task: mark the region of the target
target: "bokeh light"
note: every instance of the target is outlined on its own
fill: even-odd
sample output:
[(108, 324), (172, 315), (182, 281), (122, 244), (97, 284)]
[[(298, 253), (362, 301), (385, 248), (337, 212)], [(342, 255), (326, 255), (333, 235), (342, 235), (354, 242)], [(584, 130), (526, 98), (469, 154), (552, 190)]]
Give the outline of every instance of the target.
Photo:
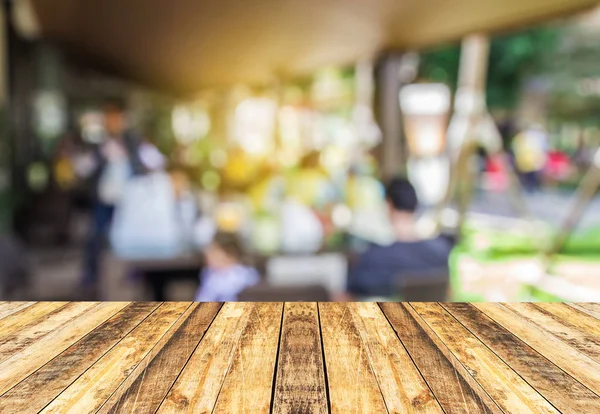
[(174, 108), (172, 114), (172, 128), (175, 136), (179, 142), (186, 144), (193, 142), (206, 136), (210, 130), (211, 124), (210, 118), (206, 110), (198, 106), (189, 106), (179, 105)]
[(269, 153), (274, 147), (274, 140), (277, 111), (277, 105), (274, 100), (267, 98), (248, 98), (241, 102), (236, 109), (235, 114), (234, 132), (235, 139), (242, 149), (248, 153), (254, 155), (264, 155)]

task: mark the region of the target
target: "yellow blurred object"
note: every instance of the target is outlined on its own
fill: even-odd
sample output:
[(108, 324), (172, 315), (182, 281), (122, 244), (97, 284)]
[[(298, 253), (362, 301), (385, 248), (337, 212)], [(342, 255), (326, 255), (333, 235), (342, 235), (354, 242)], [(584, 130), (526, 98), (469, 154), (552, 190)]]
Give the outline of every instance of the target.
[(351, 176), (347, 182), (347, 205), (353, 210), (363, 208), (374, 207), (382, 203), (384, 200), (381, 184), (379, 181), (372, 177), (364, 176)]
[(76, 179), (76, 175), (73, 167), (70, 161), (66, 158), (60, 158), (56, 163), (54, 167), (54, 171), (55, 179), (60, 188), (66, 189), (71, 188), (75, 183)]
[(287, 181), (287, 192), (290, 197), (304, 205), (309, 206), (315, 205), (318, 201), (323, 191), (323, 187), (328, 183), (328, 177), (321, 170), (314, 168), (309, 169), (304, 169), (289, 177)]
[(218, 206), (216, 213), (216, 223), (218, 228), (223, 231), (230, 232), (237, 232), (240, 228), (242, 224), (243, 218), (243, 213), (240, 207), (235, 204), (231, 203), (225, 203)]
[(225, 178), (233, 185), (245, 185), (250, 183), (256, 176), (260, 168), (260, 164), (257, 159), (249, 156), (242, 151), (235, 151), (228, 159), (224, 171)]
[(271, 179), (267, 178), (256, 185), (249, 189), (248, 193), (252, 207), (256, 211), (262, 208), (264, 203), (271, 184)]

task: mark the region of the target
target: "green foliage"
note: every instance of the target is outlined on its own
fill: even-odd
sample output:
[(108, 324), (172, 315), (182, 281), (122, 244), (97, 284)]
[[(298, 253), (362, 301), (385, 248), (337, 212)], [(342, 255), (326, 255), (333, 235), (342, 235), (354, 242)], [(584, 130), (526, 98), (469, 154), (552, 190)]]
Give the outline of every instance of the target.
[[(529, 75), (537, 71), (544, 66), (547, 55), (547, 51), (555, 48), (561, 32), (560, 28), (553, 26), (546, 26), (504, 36), (496, 37), (491, 40), (487, 87), (488, 107), (512, 109), (516, 104), (522, 82)], [(421, 76), (432, 81), (448, 83), (452, 88), (456, 88), (460, 61), (460, 45), (455, 44), (438, 49), (424, 52), (421, 56)]]
[(550, 85), (548, 107), (549, 114), (552, 118), (563, 121), (574, 121), (582, 124), (593, 125), (598, 125), (598, 114), (600, 110), (600, 96), (596, 94), (582, 94), (580, 88), (580, 82), (587, 78), (597, 80), (600, 66), (600, 44), (598, 40), (598, 32), (573, 25), (565, 28), (563, 36), (555, 49), (546, 51), (544, 62), (546, 66), (547, 76)]

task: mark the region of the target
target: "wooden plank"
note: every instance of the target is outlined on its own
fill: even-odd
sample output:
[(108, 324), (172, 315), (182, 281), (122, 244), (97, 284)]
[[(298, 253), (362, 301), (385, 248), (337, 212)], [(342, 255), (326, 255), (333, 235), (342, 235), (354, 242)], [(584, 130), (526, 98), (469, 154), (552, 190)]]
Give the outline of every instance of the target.
[(600, 320), (599, 320), (564, 303), (534, 303), (535, 306), (545, 310), (546, 311), (565, 321), (581, 330), (591, 335), (600, 336)]
[(18, 312), (6, 317), (0, 321), (0, 338), (6, 337), (11, 334), (28, 325), (35, 322), (40, 318), (67, 305), (67, 302), (38, 302), (21, 310)]
[(217, 398), (225, 377), (233, 359), (233, 353), (246, 326), (250, 314), (255, 304), (250, 303), (231, 303), (223, 304), (223, 306), (202, 340), (190, 358), (184, 369), (159, 408), (159, 413), (184, 411), (198, 413), (211, 412), (216, 404)]
[(0, 320), (30, 306), (36, 303), (34, 302), (0, 302)]
[(101, 406), (144, 357), (190, 305), (190, 303), (164, 303), (148, 317), (74, 382), (68, 387), (41, 412), (46, 413), (76, 413), (93, 412), (100, 408)]
[(380, 306), (401, 341), (442, 407), (446, 413), (503, 413), (496, 404), (454, 356), (451, 352), (418, 314), (409, 305), (397, 303), (381, 303)]
[(283, 303), (262, 303), (255, 305), (250, 315), (248, 323), (241, 337), (230, 368), (218, 397), (214, 413), (269, 413), (271, 404), (273, 380), (276, 361), (283, 308)]
[(152, 413), (156, 411), (191, 355), (201, 340), (220, 308), (221, 303), (194, 303), (184, 313), (144, 359), (118, 388), (97, 413), (108, 413), (133, 412)]
[(505, 306), (521, 315), (526, 319), (540, 328), (549, 332), (579, 351), (589, 356), (597, 362), (600, 362), (600, 336), (595, 336), (587, 334), (583, 332), (557, 317), (548, 312), (529, 303), (507, 303)]
[(331, 413), (382, 413), (387, 412), (384, 400), (369, 362), (366, 350), (346, 304), (342, 303), (320, 303), (318, 306), (329, 391)]
[(599, 397), (520, 340), (514, 335), (471, 305), (463, 303), (448, 303), (443, 305), (447, 310), (523, 378), (557, 408), (563, 412), (594, 412), (600, 405)]
[(0, 397), (0, 412), (23, 412), (30, 411), (37, 412), (43, 408), (55, 398), (93, 364), (153, 311), (158, 307), (158, 303), (133, 303), (115, 315), (68, 349), (62, 353)]
[(284, 313), (278, 360), (273, 407), (273, 413), (324, 413), (328, 412), (328, 406), (318, 315), (317, 303), (286, 303), (284, 307)]
[(41, 339), (18, 351), (0, 364), (0, 371), (2, 375), (0, 379), (0, 396), (4, 393), (46, 363), (61, 353), (101, 324), (125, 307), (128, 303), (118, 302), (108, 302), (95, 305), (80, 314), (67, 325), (61, 326)]
[(556, 409), (533, 388), (528, 384), (502, 360), (482, 343), (450, 314), (437, 304), (433, 303), (411, 303), (411, 305), (448, 347), (504, 412), (533, 412), (556, 413)]
[(591, 306), (589, 306), (594, 304), (586, 303), (568, 303), (568, 306), (570, 306), (599, 320), (600, 320), (600, 311), (597, 307)]
[(572, 347), (547, 331), (526, 320), (513, 311), (499, 304), (491, 303), (479, 303), (475, 306), (537, 351), (597, 394), (600, 394), (600, 364)]
[(370, 364), (376, 377), (387, 408), (390, 413), (412, 412), (419, 413), (443, 413), (442, 409), (398, 338), (389, 323), (376, 303), (349, 303), (348, 308), (366, 349)]
[(72, 320), (76, 318), (82, 313), (98, 305), (98, 302), (80, 302), (76, 303), (70, 303), (44, 316), (34, 323), (26, 326), (22, 329), (9, 335), (3, 336), (0, 340), (0, 363), (21, 350), (40, 340), (45, 336), (60, 328), (68, 325)]

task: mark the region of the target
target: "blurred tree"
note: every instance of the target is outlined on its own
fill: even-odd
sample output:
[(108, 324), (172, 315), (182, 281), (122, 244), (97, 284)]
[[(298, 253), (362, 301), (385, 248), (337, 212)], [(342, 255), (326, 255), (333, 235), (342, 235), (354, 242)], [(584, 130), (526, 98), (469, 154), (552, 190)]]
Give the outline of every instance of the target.
[(564, 29), (563, 35), (554, 49), (546, 51), (544, 62), (550, 86), (549, 90), (548, 111), (550, 116), (560, 121), (571, 121), (591, 125), (598, 125), (598, 114), (600, 110), (600, 78), (599, 74), (600, 62), (600, 44), (597, 39), (600, 32), (597, 25), (592, 27), (581, 24), (571, 24)]
[[(554, 49), (561, 34), (562, 28), (554, 25), (535, 28), (508, 35), (492, 38), (490, 49), (490, 62), (488, 71), (487, 94), (488, 107), (493, 108), (511, 109), (516, 105), (522, 83), (525, 78), (543, 67), (546, 62), (547, 52)], [(421, 76), (432, 81), (448, 83), (452, 88), (456, 88), (460, 58), (460, 45), (456, 44), (434, 50), (426, 51), (421, 54)]]

